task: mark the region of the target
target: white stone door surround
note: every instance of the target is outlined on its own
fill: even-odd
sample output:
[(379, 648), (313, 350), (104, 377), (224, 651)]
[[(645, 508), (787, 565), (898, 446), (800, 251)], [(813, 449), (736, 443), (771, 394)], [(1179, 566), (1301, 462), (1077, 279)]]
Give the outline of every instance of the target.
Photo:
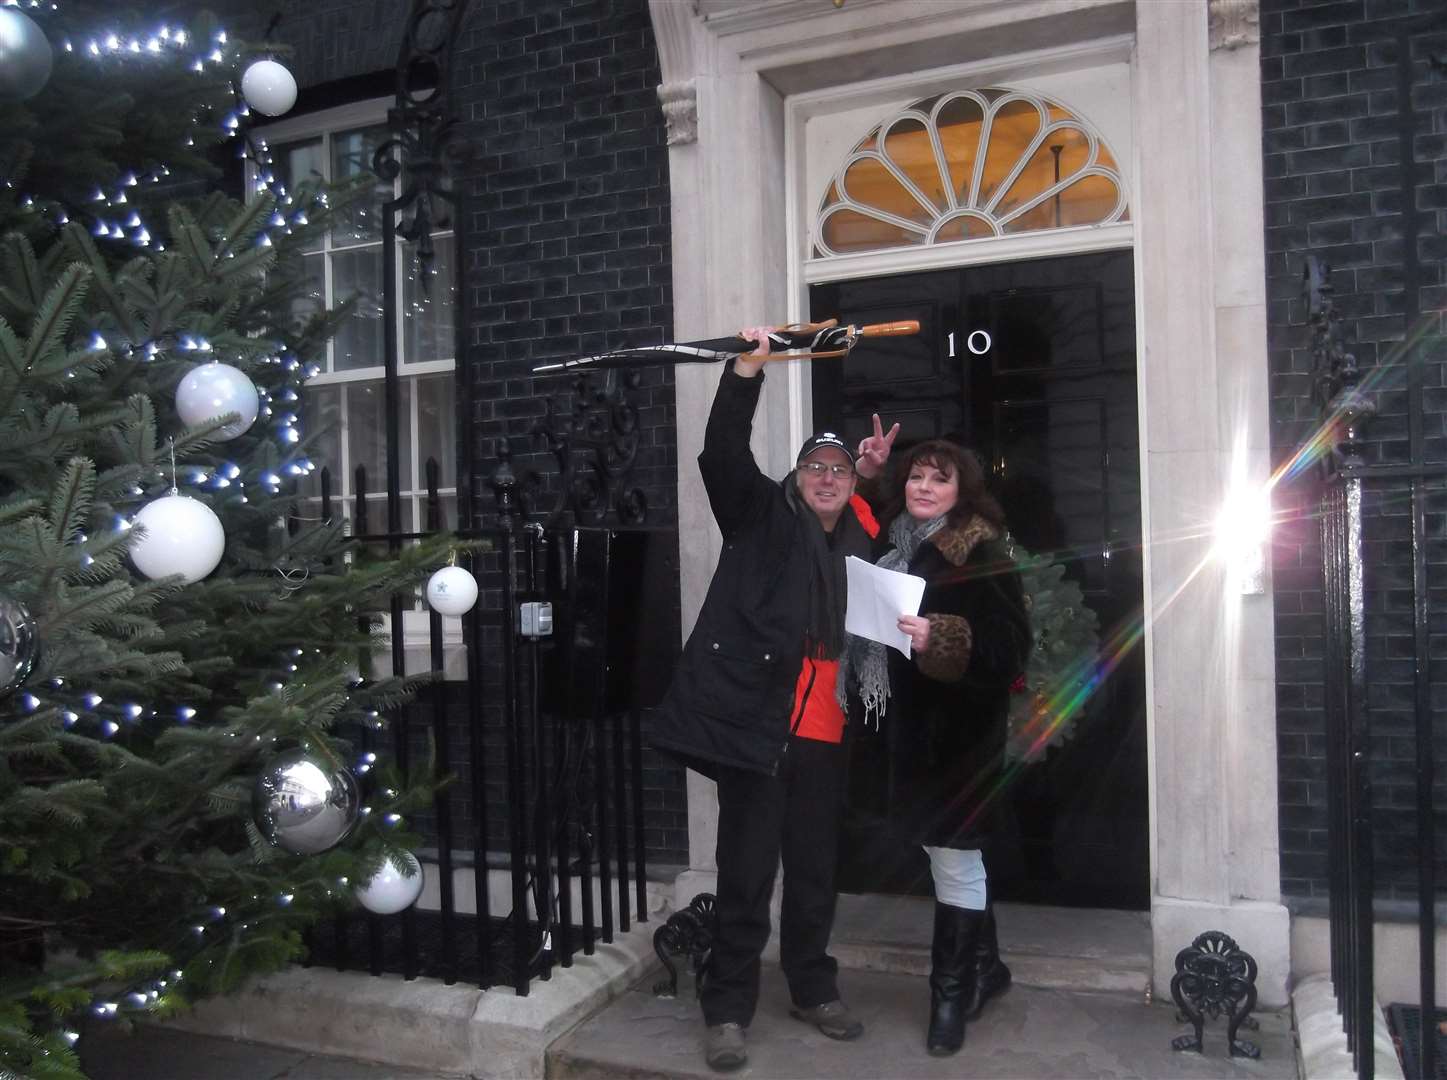
[[(660, 95), (669, 124), (676, 338), (718, 337), (749, 321), (795, 318), (804, 310), (799, 244), (790, 241), (785, 117), (787, 97), (891, 76), (1130, 35), (1134, 160), (1129, 163), (1136, 256), (1143, 517), (1145, 530), (1146, 648), (1155, 994), (1167, 995), (1175, 953), (1204, 929), (1222, 929), (1256, 957), (1261, 1005), (1284, 1005), (1290, 968), (1288, 915), (1280, 900), (1271, 591), (1247, 595), (1226, 569), (1209, 559), (1212, 519), (1234, 483), (1266, 481), (1269, 465), (1258, 43), (1252, 0), (871, 0), (649, 0), (664, 80)], [(693, 625), (720, 545), (698, 478), (696, 459), (718, 368), (686, 365), (677, 368), (680, 562), (685, 633)], [(796, 363), (770, 373), (754, 431), (754, 451), (765, 471), (780, 476), (789, 468), (807, 403), (807, 381)], [(678, 881), (681, 899), (712, 886), (716, 804), (709, 782), (689, 773), (690, 869)]]

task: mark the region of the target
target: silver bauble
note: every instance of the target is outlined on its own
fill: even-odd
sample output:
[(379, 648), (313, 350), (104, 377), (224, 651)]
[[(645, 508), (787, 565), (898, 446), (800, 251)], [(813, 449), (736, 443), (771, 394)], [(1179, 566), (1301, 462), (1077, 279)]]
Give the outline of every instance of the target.
[(20, 686), (32, 671), (38, 654), (38, 642), (35, 622), (23, 604), (4, 593), (0, 593), (0, 697), (7, 695)]
[(11, 103), (27, 100), (42, 89), (50, 76), (53, 58), (51, 47), (42, 30), (33, 20), (13, 6), (0, 7), (0, 101)]
[(268, 841), (294, 854), (315, 854), (331, 848), (346, 836), (358, 818), (359, 798), (357, 785), (350, 771), (308, 751), (298, 749), (280, 754), (266, 762), (257, 778), (253, 795), (253, 815), (258, 828)]

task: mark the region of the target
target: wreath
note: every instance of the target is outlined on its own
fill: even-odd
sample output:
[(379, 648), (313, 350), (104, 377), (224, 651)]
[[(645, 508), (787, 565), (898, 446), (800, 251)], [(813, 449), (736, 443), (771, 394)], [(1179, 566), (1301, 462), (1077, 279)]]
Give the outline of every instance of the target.
[(1008, 549), (1020, 576), (1033, 640), (1025, 668), (1011, 687), (1006, 757), (1011, 763), (1030, 764), (1041, 761), (1049, 749), (1072, 737), (1097, 672), (1098, 618), (1085, 603), (1079, 584), (1065, 577), (1065, 564), (1048, 555), (1032, 555), (1011, 541)]

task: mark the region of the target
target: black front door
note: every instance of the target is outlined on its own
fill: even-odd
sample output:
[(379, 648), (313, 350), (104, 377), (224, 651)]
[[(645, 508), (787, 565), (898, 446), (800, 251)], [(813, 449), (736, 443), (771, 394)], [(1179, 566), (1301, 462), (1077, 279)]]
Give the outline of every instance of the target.
[[(812, 286), (811, 318), (863, 323), (918, 319), (920, 335), (863, 343), (845, 360), (812, 364), (815, 427), (834, 427), (856, 441), (870, 430), (872, 412), (903, 425), (897, 449), (936, 435), (956, 439), (981, 454), (1017, 544), (1034, 553), (1057, 553), (1100, 621), (1102, 640), (1138, 641), (1142, 604), (1141, 536), (1133, 272), (1130, 252), (1108, 252)], [(1138, 646), (1120, 655), (1099, 657), (1102, 670), (1112, 670), (1070, 725), (1070, 737), (1038, 763), (1011, 772), (1009, 798), (1015, 835), (989, 869), (992, 897), (1068, 905), (1146, 908), (1149, 900), (1149, 872), (1144, 663)], [(923, 853), (911, 852), (901, 861), (880, 860), (864, 826), (845, 838), (839, 887), (846, 891), (930, 891)], [(908, 796), (879, 789), (877, 763), (888, 748), (880, 733), (853, 729), (850, 792), (856, 808)]]

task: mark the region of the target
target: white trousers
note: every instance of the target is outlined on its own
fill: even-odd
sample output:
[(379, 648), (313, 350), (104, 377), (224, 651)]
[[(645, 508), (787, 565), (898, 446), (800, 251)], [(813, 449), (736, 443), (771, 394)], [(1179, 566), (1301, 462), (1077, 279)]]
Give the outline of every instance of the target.
[(964, 909), (982, 911), (987, 907), (987, 879), (981, 851), (938, 847), (925, 845), (924, 849), (930, 860), (936, 898), (940, 903)]

